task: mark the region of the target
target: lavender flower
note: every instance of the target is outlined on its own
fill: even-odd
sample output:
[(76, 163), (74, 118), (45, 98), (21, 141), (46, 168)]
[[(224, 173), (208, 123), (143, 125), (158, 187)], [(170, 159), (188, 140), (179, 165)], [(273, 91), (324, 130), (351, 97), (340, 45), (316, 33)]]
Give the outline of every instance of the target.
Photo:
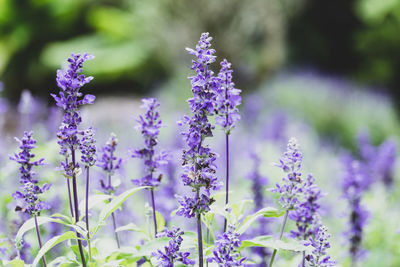
[[(80, 92), (80, 88), (91, 81), (94, 77), (85, 77), (85, 75), (81, 74), (83, 65), (84, 62), (94, 58), (94, 56), (85, 53), (82, 57), (80, 54), (72, 54), (70, 59), (68, 58), (69, 65), (67, 70), (57, 70), (57, 84), (60, 89), (59, 95), (51, 94), (51, 96), (55, 99), (57, 106), (61, 107), (65, 112), (62, 123), (57, 135), (59, 139), (58, 143), (61, 148), (60, 154), (65, 156), (67, 158), (69, 155), (69, 150), (73, 150), (78, 148), (80, 144), (80, 141), (78, 137), (78, 127), (82, 120), (79, 111), (79, 106), (86, 104), (91, 104), (95, 101), (95, 96), (88, 94), (82, 98), (83, 94)], [(73, 171), (67, 162), (60, 162), (64, 168), (67, 175), (73, 177)]]
[[(180, 125), (187, 124), (189, 128), (188, 132), (182, 133), (189, 148), (183, 152), (183, 162), (184, 172), (182, 179), (185, 186), (190, 186), (198, 195), (194, 198), (189, 196), (179, 200), (181, 206), (176, 214), (183, 215), (189, 218), (193, 217), (197, 214), (202, 214), (209, 210), (209, 205), (214, 201), (210, 196), (210, 190), (216, 190), (221, 185), (217, 182), (215, 161), (216, 155), (204, 142), (204, 138), (212, 136), (212, 129), (214, 128), (209, 121), (208, 117), (214, 114), (215, 90), (218, 85), (217, 81), (209, 67), (211, 63), (215, 62), (214, 49), (210, 49), (211, 43), (211, 38), (208, 33), (203, 33), (195, 50), (187, 48), (190, 54), (194, 55), (197, 59), (192, 61), (192, 67), (196, 72), (197, 75), (190, 77), (192, 87), (193, 97), (188, 100), (191, 112), (193, 113), (193, 117), (184, 116), (181, 122), (179, 122)], [(204, 193), (200, 192), (200, 188), (204, 188)]]
[(287, 177), (281, 178), (284, 182), (283, 186), (276, 184), (277, 188), (272, 191), (274, 192), (278, 192), (282, 195), (279, 200), (282, 206), (286, 210), (293, 210), (299, 202), (299, 198), (301, 195), (303, 189), (301, 175), (302, 154), (299, 150), (299, 144), (295, 138), (291, 138), (288, 143), (287, 147), (287, 151), (285, 152), (280, 160), (280, 163), (276, 165), (281, 168), (286, 174), (287, 172)]
[(220, 80), (220, 85), (217, 89), (216, 108), (216, 113), (218, 114), (216, 117), (216, 124), (220, 125), (224, 130), (226, 134), (230, 134), (231, 129), (235, 127), (235, 123), (240, 119), (237, 106), (241, 104), (241, 98), (240, 94), (241, 90), (234, 88), (235, 85), (232, 80), (232, 76), (233, 70), (231, 70), (231, 64), (225, 59), (220, 63), (221, 67), (218, 77)]
[(145, 147), (142, 149), (137, 149), (132, 152), (131, 156), (135, 158), (141, 158), (145, 160), (146, 171), (146, 175), (139, 180), (137, 179), (132, 180), (132, 182), (140, 186), (144, 186), (157, 187), (160, 183), (162, 175), (161, 174), (157, 177), (154, 177), (154, 174), (160, 166), (166, 165), (168, 163), (167, 158), (168, 154), (164, 151), (157, 154), (154, 149), (158, 142), (158, 137), (161, 127), (163, 127), (159, 112), (157, 110), (160, 105), (158, 101), (154, 98), (149, 98), (147, 99), (142, 99), (142, 108), (146, 109), (146, 112), (144, 116), (140, 115), (138, 120), (137, 120), (139, 124), (137, 128), (141, 133), (144, 139)]
[(319, 212), (320, 206), (318, 202), (322, 195), (321, 191), (318, 186), (314, 183), (315, 179), (312, 175), (308, 175), (307, 179), (304, 184), (303, 191), (303, 200), (297, 205), (295, 210), (290, 213), (289, 218), (295, 222), (296, 222), (297, 230), (292, 230), (290, 235), (294, 238), (297, 238), (301, 240), (307, 240), (315, 234), (316, 229), (318, 229), (320, 225), (320, 216)]
[[(253, 162), (253, 168), (251, 173), (247, 177), (252, 183), (251, 187), (254, 203), (254, 211), (256, 212), (265, 207), (265, 201), (263, 191), (268, 182), (267, 178), (261, 175), (259, 171), (260, 164), (261, 162), (259, 156), (254, 151), (249, 155)], [(264, 235), (269, 232), (268, 224), (266, 218), (262, 218), (264, 217), (258, 219), (259, 224), (257, 228), (249, 234), (250, 236), (259, 235)], [(261, 267), (267, 267), (265, 260), (270, 254), (265, 247), (254, 247), (252, 250), (261, 257), (262, 261), (259, 265)]]
[(206, 260), (209, 262), (216, 262), (220, 267), (231, 266), (243, 266), (243, 262), (247, 259), (245, 258), (241, 258), (239, 253), (237, 251), (241, 244), (239, 237), (239, 234), (235, 232), (235, 227), (229, 224), (227, 231), (222, 234), (218, 236), (217, 240), (215, 241), (216, 247), (212, 251), (213, 255)]
[(97, 166), (101, 167), (108, 177), (108, 185), (105, 180), (101, 180), (101, 186), (105, 193), (111, 193), (115, 192), (115, 188), (111, 185), (111, 177), (116, 170), (120, 169), (122, 162), (122, 158), (115, 157), (115, 152), (118, 141), (116, 138), (115, 134), (111, 134), (110, 138), (102, 148), (101, 151), (101, 155), (97, 161)]
[(83, 132), (83, 136), (79, 148), (81, 152), (81, 162), (85, 165), (89, 167), (93, 166), (95, 164), (96, 160), (96, 144), (95, 146), (96, 141), (94, 137), (95, 133), (95, 130), (91, 127), (90, 127)]
[(366, 188), (365, 177), (365, 173), (362, 169), (362, 165), (351, 157), (347, 156), (344, 160), (346, 171), (342, 185), (343, 196), (347, 199), (350, 211), (349, 229), (346, 235), (348, 236), (350, 247), (349, 251), (353, 262), (354, 263), (362, 259), (366, 252), (361, 246), (363, 234), (363, 229), (366, 223), (368, 213), (361, 204), (362, 197)]
[(20, 144), (21, 152), (14, 154), (14, 157), (10, 157), (10, 159), (15, 161), (20, 164), (19, 170), (21, 175), (20, 180), (22, 191), (18, 191), (13, 194), (13, 198), (17, 200), (22, 200), (21, 206), (17, 206), (16, 209), (18, 211), (22, 211), (30, 215), (37, 215), (43, 210), (49, 209), (51, 207), (48, 204), (40, 200), (38, 196), (48, 190), (51, 186), (51, 184), (45, 184), (41, 187), (38, 186), (38, 180), (34, 178), (35, 174), (33, 170), (33, 166), (39, 166), (43, 165), (44, 159), (40, 159), (36, 161), (31, 160), (36, 156), (30, 151), (36, 147), (36, 140), (32, 138), (33, 132), (24, 132), (24, 136), (21, 140), (17, 138), (16, 139)]
[(175, 227), (171, 230), (165, 229), (164, 232), (159, 233), (156, 237), (166, 237), (170, 238), (168, 246), (164, 247), (164, 251), (159, 250), (152, 255), (157, 258), (160, 262), (159, 261), (160, 266), (173, 267), (175, 262), (180, 262), (186, 265), (194, 265), (195, 261), (188, 258), (191, 254), (188, 252), (180, 252), (180, 248), (183, 240), (182, 236), (185, 232)]
[[(112, 185), (111, 178), (115, 171), (121, 168), (122, 163), (122, 159), (115, 156), (115, 152), (118, 141), (116, 138), (115, 134), (111, 134), (110, 138), (102, 149), (101, 153), (102, 153), (97, 162), (97, 166), (101, 167), (108, 177), (108, 184), (103, 180), (101, 180), (101, 186), (104, 192), (111, 195), (115, 192), (115, 188)], [(120, 248), (120, 242), (118, 232), (116, 232), (117, 226), (115, 215), (114, 211), (111, 215), (113, 223), (114, 233), (116, 241), (118, 248)]]
[(209, 117), (215, 113), (214, 109), (216, 98), (215, 92), (219, 85), (218, 80), (210, 69), (210, 64), (215, 62), (214, 49), (210, 49), (212, 39), (208, 33), (203, 33), (195, 49), (187, 48), (188, 52), (196, 57), (192, 62), (192, 69), (196, 71), (196, 75), (189, 78), (191, 82), (193, 97), (188, 100), (189, 106), (192, 113), (192, 117), (184, 116), (179, 125), (186, 124), (190, 127), (188, 131), (182, 133), (189, 148), (183, 151), (183, 164), (184, 172), (182, 175), (183, 184), (192, 188), (192, 191), (197, 193), (194, 197), (186, 197), (178, 199), (180, 206), (176, 214), (189, 218), (197, 216), (198, 247), (199, 257), (199, 266), (203, 267), (203, 251), (201, 221), (201, 215), (208, 211), (210, 205), (215, 201), (210, 195), (210, 190), (217, 190), (221, 185), (217, 182), (215, 161), (216, 155), (204, 142), (206, 137), (211, 137), (214, 127), (209, 121)]
[(326, 254), (328, 253), (326, 251), (329, 247), (330, 249), (330, 244), (328, 240), (330, 237), (329, 233), (327, 231), (329, 230), (324, 226), (320, 226), (317, 230), (315, 238), (310, 238), (310, 243), (313, 248), (312, 253), (306, 257), (310, 267), (326, 267), (335, 266), (337, 262), (330, 260), (330, 256)]

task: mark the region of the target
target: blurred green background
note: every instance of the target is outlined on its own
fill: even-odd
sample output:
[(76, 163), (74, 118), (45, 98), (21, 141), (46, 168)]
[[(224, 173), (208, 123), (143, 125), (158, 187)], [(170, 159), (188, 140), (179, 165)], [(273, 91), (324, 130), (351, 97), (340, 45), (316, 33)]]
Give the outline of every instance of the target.
[(248, 1), (238, 0), (200, 1), (165, 0), (0, 0), (0, 80), (4, 82), (4, 95), (16, 102), (23, 88), (47, 98), (49, 91), (55, 91), (55, 71), (70, 53), (87, 51), (96, 55), (97, 59), (87, 64), (87, 72), (96, 77), (95, 81), (89, 85), (95, 93), (144, 93), (159, 87), (181, 75), (188, 66), (189, 57), (182, 48), (194, 45), (201, 32), (208, 31), (214, 38), (214, 45), (220, 58), (225, 57), (232, 61), (236, 72), (236, 82), (247, 91), (253, 89), (276, 72), (283, 69), (309, 68), (325, 73), (347, 77), (361, 84), (390, 91), (394, 99), (400, 99), (398, 88), (400, 84), (400, 0), (339, 0), (335, 1), (301, 0), (256, 0)]

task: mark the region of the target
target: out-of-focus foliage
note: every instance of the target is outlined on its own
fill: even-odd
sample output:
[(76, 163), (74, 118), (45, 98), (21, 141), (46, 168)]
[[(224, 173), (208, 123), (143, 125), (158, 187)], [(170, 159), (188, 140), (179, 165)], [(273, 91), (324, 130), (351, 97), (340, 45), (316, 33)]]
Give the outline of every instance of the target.
[(144, 91), (173, 75), (175, 71), (182, 69), (182, 48), (193, 43), (201, 32), (210, 31), (216, 37), (215, 48), (222, 52), (221, 56), (228, 57), (237, 66), (238, 80), (247, 83), (251, 81), (255, 83), (280, 66), (285, 59), (285, 16), (284, 9), (290, 8), (290, 2), (256, 0), (252, 1), (228, 0), (220, 1), (172, 1), (140, 0), (136, 1), (122, 0), (117, 1), (35, 0), (22, 1), (2, 0), (0, 4), (0, 79), (4, 81), (6, 93), (16, 99), (22, 89), (27, 88), (43, 95), (54, 86), (54, 73), (64, 58), (72, 52), (86, 51), (96, 55), (97, 59), (87, 65), (88, 73), (96, 76), (96, 81), (91, 85), (99, 91), (106, 91), (110, 89), (122, 91)]
[(357, 74), (364, 80), (372, 81), (394, 86), (400, 84), (400, 37), (399, 33), (400, 23), (400, 1), (396, 0), (387, 0), (383, 1), (375, 0), (358, 0), (356, 7), (357, 14), (363, 24), (363, 28), (355, 34), (355, 42), (356, 48), (361, 56), (361, 64)]

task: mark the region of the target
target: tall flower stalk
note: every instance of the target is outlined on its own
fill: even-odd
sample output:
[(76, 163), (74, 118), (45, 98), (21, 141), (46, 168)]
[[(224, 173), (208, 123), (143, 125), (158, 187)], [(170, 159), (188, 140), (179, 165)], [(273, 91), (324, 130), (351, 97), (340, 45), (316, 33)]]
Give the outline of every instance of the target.
[(346, 234), (349, 241), (349, 252), (352, 262), (352, 266), (357, 266), (364, 256), (366, 252), (362, 247), (363, 231), (368, 216), (368, 212), (361, 204), (362, 197), (369, 183), (365, 181), (365, 174), (361, 164), (350, 156), (347, 156), (344, 160), (346, 170), (344, 178), (343, 177), (342, 188), (343, 194), (348, 202), (350, 212), (349, 217), (349, 229)]
[(209, 116), (214, 115), (215, 111), (214, 109), (216, 97), (215, 93), (218, 85), (218, 81), (209, 67), (215, 60), (215, 50), (210, 48), (212, 39), (208, 33), (203, 33), (195, 49), (186, 48), (190, 54), (196, 56), (192, 63), (192, 69), (196, 71), (196, 75), (189, 78), (191, 82), (193, 97), (188, 100), (189, 106), (192, 113), (192, 117), (184, 116), (179, 125), (185, 124), (189, 126), (188, 132), (182, 133), (189, 149), (183, 151), (183, 164), (184, 172), (182, 175), (183, 184), (192, 188), (194, 196), (186, 196), (177, 198), (180, 205), (176, 215), (184, 216), (188, 218), (196, 217), (197, 221), (199, 267), (202, 267), (204, 263), (203, 256), (203, 240), (202, 233), (201, 216), (210, 210), (210, 205), (215, 201), (211, 196), (211, 190), (217, 190), (220, 185), (217, 181), (215, 160), (216, 156), (205, 143), (205, 138), (213, 136), (212, 131), (214, 127), (209, 121)]
[(95, 146), (96, 141), (94, 137), (96, 131), (91, 127), (86, 130), (83, 133), (82, 141), (80, 146), (81, 156), (81, 162), (85, 165), (86, 179), (85, 204), (85, 218), (87, 234), (89, 250), (89, 262), (91, 259), (91, 249), (89, 221), (89, 206), (88, 208), (89, 200), (89, 189), (90, 175), (89, 173), (90, 167), (94, 166), (96, 159), (96, 144)]
[[(97, 166), (101, 167), (107, 176), (106, 180), (101, 180), (101, 186), (103, 190), (106, 194), (112, 195), (115, 193), (115, 189), (113, 185), (111, 179), (114, 174), (116, 170), (120, 169), (122, 163), (122, 159), (115, 156), (115, 152), (118, 142), (115, 135), (112, 133), (109, 139), (101, 150), (101, 155), (98, 159)], [(117, 226), (114, 211), (111, 215), (113, 224), (114, 233), (118, 248), (120, 248), (120, 242), (118, 234), (116, 231)]]
[(142, 106), (140, 106), (146, 110), (144, 116), (140, 115), (138, 120), (137, 130), (139, 130), (143, 136), (145, 148), (133, 150), (131, 156), (135, 158), (139, 158), (144, 159), (146, 175), (140, 179), (135, 179), (131, 181), (140, 186), (150, 186), (150, 194), (152, 206), (154, 229), (155, 236), (157, 236), (157, 228), (156, 211), (154, 191), (160, 184), (162, 176), (162, 174), (156, 175), (159, 167), (163, 165), (167, 164), (167, 153), (164, 151), (156, 154), (155, 147), (158, 143), (158, 137), (161, 127), (163, 127), (158, 108), (160, 105), (158, 101), (154, 98), (149, 98), (145, 99), (142, 99)]
[[(232, 80), (232, 76), (233, 70), (231, 70), (231, 64), (225, 59), (220, 63), (221, 67), (218, 77), (219, 81), (219, 86), (217, 87), (216, 108), (216, 124), (221, 126), (225, 133), (226, 162), (225, 199), (225, 205), (227, 206), (229, 202), (229, 136), (237, 121), (240, 120), (240, 115), (239, 115), (237, 106), (241, 104), (241, 98), (240, 94), (241, 90), (234, 88), (235, 85)], [(224, 226), (224, 231), (226, 231), (227, 225), (227, 220), (225, 217)]]
[[(18, 211), (22, 211), (30, 216), (34, 218), (36, 233), (40, 249), (42, 247), (42, 243), (40, 231), (37, 218), (41, 211), (51, 208), (48, 204), (40, 200), (38, 195), (42, 194), (50, 188), (51, 184), (45, 184), (41, 187), (38, 186), (38, 180), (34, 178), (35, 174), (32, 167), (44, 165), (43, 164), (44, 159), (40, 159), (36, 161), (31, 160), (36, 156), (30, 151), (36, 147), (36, 140), (32, 138), (33, 132), (24, 132), (24, 135), (22, 139), (15, 138), (20, 144), (21, 152), (14, 154), (10, 159), (20, 164), (20, 177), (21, 191), (18, 191), (11, 196), (19, 202), (15, 210)], [(42, 257), (43, 266), (47, 266), (45, 256)]]
[[(58, 95), (50, 94), (55, 100), (57, 105), (64, 110), (64, 114), (62, 123), (57, 134), (58, 138), (58, 143), (61, 147), (60, 154), (64, 156), (64, 160), (60, 162), (65, 171), (64, 175), (68, 178), (67, 181), (71, 212), (74, 217), (76, 224), (79, 220), (79, 211), (77, 185), (77, 176), (81, 171), (76, 159), (76, 151), (79, 147), (81, 142), (79, 135), (80, 133), (78, 127), (81, 124), (82, 120), (79, 110), (80, 105), (91, 104), (95, 101), (95, 96), (89, 94), (83, 95), (80, 91), (81, 87), (91, 81), (93, 77), (86, 77), (81, 73), (84, 62), (95, 57), (86, 53), (82, 55), (78, 54), (72, 54), (68, 60), (69, 64), (66, 70), (57, 70), (57, 86), (61, 89)], [(78, 239), (78, 244), (82, 265), (85, 267), (86, 265), (81, 239)], [(73, 202), (70, 194), (70, 178), (72, 181), (72, 188)], [(79, 232), (76, 236), (80, 237)]]
[[(282, 239), (283, 234), (285, 227), (290, 211), (294, 210), (298, 204), (303, 189), (302, 185), (301, 172), (302, 160), (303, 156), (299, 149), (299, 144), (295, 138), (291, 138), (288, 143), (286, 152), (283, 155), (280, 160), (280, 163), (276, 165), (281, 168), (288, 175), (282, 178), (284, 183), (282, 185), (276, 184), (277, 188), (272, 191), (281, 193), (279, 201), (285, 211), (284, 218), (279, 235), (279, 239)], [(277, 251), (275, 248), (271, 257), (269, 267), (272, 267)]]

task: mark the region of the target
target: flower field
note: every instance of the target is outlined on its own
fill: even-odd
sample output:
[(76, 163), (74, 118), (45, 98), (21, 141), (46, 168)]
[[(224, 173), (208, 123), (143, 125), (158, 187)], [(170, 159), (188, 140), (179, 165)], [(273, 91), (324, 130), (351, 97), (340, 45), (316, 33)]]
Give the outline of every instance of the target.
[(386, 95), (359, 88), (347, 81), (306, 71), (278, 72), (253, 92), (237, 89), (235, 83), (235, 66), (213, 49), (213, 40), (209, 33), (202, 33), (198, 43), (181, 51), (193, 57), (187, 64), (188, 78), (182, 77), (144, 96), (93, 95), (86, 87), (95, 77), (86, 74), (85, 64), (97, 61), (96, 55), (84, 53), (71, 55), (54, 74), (58, 88), (48, 88), (53, 103), (49, 107), (28, 91), (24, 91), (17, 107), (0, 98), (0, 121), (2, 132), (0, 151), (0, 263), (5, 266), (300, 266), (389, 266), (400, 266), (400, 168), (398, 162), (398, 133), (400, 129), (394, 105)]

